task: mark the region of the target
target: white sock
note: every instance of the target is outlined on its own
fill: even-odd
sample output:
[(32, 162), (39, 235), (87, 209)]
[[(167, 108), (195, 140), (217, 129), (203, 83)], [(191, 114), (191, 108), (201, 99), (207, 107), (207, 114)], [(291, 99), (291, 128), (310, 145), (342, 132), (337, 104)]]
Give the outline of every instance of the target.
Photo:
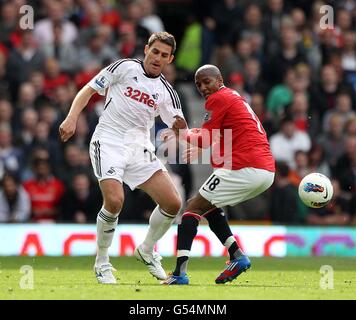
[(167, 213), (161, 209), (157, 206), (153, 211), (150, 217), (149, 222), (149, 228), (145, 239), (141, 245), (142, 250), (146, 253), (152, 253), (154, 246), (159, 239), (161, 239), (170, 227), (174, 220), (175, 216)]
[(191, 256), (190, 255), (190, 250), (177, 250), (177, 258), (186, 256), (187, 257)]
[(97, 248), (96, 265), (104, 264), (109, 262), (108, 250), (111, 245), (114, 234), (118, 221), (118, 217), (119, 213), (113, 214), (107, 211), (106, 209), (102, 208), (99, 212), (97, 218)]
[(227, 238), (224, 244), (224, 245), (226, 248), (228, 250), (232, 244), (233, 243), (237, 240), (233, 237), (235, 236), (231, 236)]
[[(190, 250), (177, 250), (177, 263), (181, 264), (180, 265), (179, 270), (179, 275), (186, 274), (187, 272), (188, 263), (190, 254)], [(180, 259), (179, 258), (183, 258), (180, 262)]]

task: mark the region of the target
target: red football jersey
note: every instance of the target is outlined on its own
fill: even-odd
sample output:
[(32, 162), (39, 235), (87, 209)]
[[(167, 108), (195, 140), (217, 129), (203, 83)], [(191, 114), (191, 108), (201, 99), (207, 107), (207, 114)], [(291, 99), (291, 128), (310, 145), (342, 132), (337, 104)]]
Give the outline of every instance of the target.
[(55, 212), (56, 207), (58, 206), (61, 199), (65, 190), (63, 183), (59, 180), (51, 176), (47, 181), (41, 183), (34, 179), (31, 179), (24, 182), (23, 185), (25, 189), (29, 194), (31, 201), (32, 212), (33, 216), (32, 219), (36, 221), (41, 220), (55, 220), (57, 217), (52, 214), (47, 213), (50, 212)]
[[(200, 147), (207, 147), (206, 141), (209, 140), (209, 144), (213, 143), (212, 160), (212, 166), (216, 168), (222, 167), (234, 170), (237, 170), (248, 167), (263, 169), (274, 172), (275, 170), (275, 161), (271, 153), (268, 140), (265, 132), (258, 118), (251, 108), (237, 92), (227, 87), (224, 87), (208, 97), (205, 104), (205, 108), (207, 112), (205, 121), (200, 132), (198, 141), (196, 138), (197, 134), (191, 133), (189, 136), (188, 141)], [(214, 142), (214, 133), (220, 133), (219, 143)], [(209, 132), (210, 139), (206, 139), (204, 132)], [(224, 149), (224, 139), (226, 144)], [(224, 157), (224, 162), (220, 161)], [(194, 140), (199, 142), (194, 143)]]

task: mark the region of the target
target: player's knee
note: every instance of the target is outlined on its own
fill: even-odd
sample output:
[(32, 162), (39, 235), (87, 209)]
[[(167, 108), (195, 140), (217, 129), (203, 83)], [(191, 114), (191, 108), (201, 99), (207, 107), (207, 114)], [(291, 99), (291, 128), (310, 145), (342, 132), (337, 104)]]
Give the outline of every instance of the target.
[(110, 195), (106, 197), (105, 206), (109, 212), (116, 213), (116, 212), (120, 212), (122, 208), (124, 199), (119, 197), (116, 195)]
[(191, 205), (194, 201), (194, 198), (191, 198), (187, 200), (187, 206)]
[(181, 200), (179, 197), (171, 206), (171, 214), (176, 214), (174, 215), (178, 214), (179, 210), (180, 211), (182, 204)]
[(182, 201), (179, 195), (178, 195), (172, 199), (171, 200), (170, 202), (162, 206), (160, 206), (164, 211), (171, 215), (177, 215), (182, 205)]
[(187, 200), (187, 207), (186, 205), (187, 210), (193, 210), (193, 211), (197, 209), (198, 209), (196, 198), (197, 197), (194, 197)]

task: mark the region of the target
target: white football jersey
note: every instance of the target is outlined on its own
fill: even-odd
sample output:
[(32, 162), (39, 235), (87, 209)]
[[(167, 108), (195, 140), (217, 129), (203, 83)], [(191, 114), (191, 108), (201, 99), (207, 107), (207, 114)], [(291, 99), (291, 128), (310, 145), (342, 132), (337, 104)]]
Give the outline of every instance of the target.
[(94, 133), (95, 138), (102, 139), (106, 139), (130, 142), (137, 142), (141, 144), (150, 145), (150, 130), (154, 123), (154, 118), (159, 115), (168, 127), (172, 127), (175, 115), (183, 116), (180, 101), (176, 92), (162, 74), (157, 77), (151, 77), (145, 72), (142, 61), (137, 59), (123, 59), (115, 62), (100, 71), (88, 84), (101, 95), (106, 95), (105, 107)]

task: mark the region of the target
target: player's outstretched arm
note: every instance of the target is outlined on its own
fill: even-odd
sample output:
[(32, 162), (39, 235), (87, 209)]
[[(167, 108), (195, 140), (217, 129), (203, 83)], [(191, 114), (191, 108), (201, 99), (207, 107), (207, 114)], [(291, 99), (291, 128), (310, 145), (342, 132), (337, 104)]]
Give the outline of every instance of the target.
[(60, 137), (63, 142), (66, 142), (75, 133), (77, 121), (80, 113), (85, 107), (89, 101), (91, 97), (96, 91), (92, 88), (90, 86), (86, 85), (79, 91), (74, 99), (68, 114), (64, 121), (60, 124), (59, 131)]

